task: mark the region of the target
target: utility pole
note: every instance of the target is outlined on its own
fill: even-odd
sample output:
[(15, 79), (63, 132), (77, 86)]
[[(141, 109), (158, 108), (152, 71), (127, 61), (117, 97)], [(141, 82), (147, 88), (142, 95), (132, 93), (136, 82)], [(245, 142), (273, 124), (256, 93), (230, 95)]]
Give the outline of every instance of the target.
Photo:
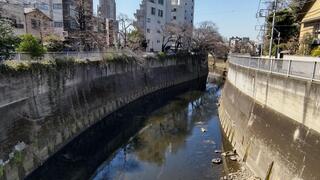
[(269, 49), (269, 58), (271, 58), (272, 54), (273, 37), (274, 33), (275, 25), (275, 21), (277, 6), (278, 0), (274, 0), (273, 3), (273, 8), (272, 6), (273, 11), (273, 15), (272, 26), (271, 35)]

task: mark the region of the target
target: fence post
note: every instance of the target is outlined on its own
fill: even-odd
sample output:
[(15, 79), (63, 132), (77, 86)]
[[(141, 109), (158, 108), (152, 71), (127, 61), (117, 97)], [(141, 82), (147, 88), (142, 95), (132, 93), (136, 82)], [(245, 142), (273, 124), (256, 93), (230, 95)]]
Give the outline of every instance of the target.
[(257, 69), (260, 70), (260, 60), (262, 59), (258, 58), (258, 62)]
[(21, 53), (18, 53), (18, 61), (21, 61)]
[(287, 77), (289, 77), (291, 72), (290, 73), (291, 68), (292, 60), (289, 60), (289, 62), (287, 72)]
[(271, 57), (270, 66), (270, 71), (272, 74), (273, 64), (273, 59)]
[(317, 61), (315, 61), (313, 65), (313, 70), (312, 77), (311, 81), (313, 81), (315, 77), (316, 67), (317, 65)]

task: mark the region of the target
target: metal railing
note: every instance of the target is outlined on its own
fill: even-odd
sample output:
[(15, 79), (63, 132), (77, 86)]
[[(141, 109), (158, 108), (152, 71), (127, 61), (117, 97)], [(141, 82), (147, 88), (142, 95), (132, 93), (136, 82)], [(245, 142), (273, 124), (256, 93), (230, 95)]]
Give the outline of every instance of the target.
[(231, 55), (230, 57), (229, 55), (229, 63), (247, 68), (265, 72), (270, 73), (291, 77), (307, 80), (320, 82), (320, 62), (314, 61), (300, 60), (278, 59), (261, 58), (244, 56), (235, 56)]

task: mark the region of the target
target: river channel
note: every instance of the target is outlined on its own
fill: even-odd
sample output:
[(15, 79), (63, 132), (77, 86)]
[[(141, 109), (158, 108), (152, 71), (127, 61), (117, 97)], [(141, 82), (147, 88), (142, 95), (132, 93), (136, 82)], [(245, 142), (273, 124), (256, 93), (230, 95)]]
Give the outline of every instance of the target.
[(207, 179), (218, 179), (222, 176), (223, 170), (223, 165), (214, 165), (210, 162), (213, 158), (220, 157), (214, 151), (221, 148), (222, 138), (216, 104), (220, 91), (213, 84), (208, 84), (205, 92), (195, 91), (186, 93), (175, 98), (164, 106), (147, 116), (146, 120), (138, 133), (125, 142), (122, 147), (116, 150), (96, 171), (90, 179), (97, 180), (151, 180), (156, 179), (175, 180), (184, 179), (182, 180)]

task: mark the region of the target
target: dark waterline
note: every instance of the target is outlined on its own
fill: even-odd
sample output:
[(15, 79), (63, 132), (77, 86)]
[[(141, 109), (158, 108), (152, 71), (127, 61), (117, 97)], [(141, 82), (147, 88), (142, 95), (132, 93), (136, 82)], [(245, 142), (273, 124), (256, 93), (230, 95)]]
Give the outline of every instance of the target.
[[(185, 180), (192, 179), (218, 179), (222, 176), (223, 165), (212, 165), (211, 159), (220, 156), (213, 151), (221, 148), (221, 132), (217, 112), (217, 97), (220, 93), (215, 86), (208, 84), (206, 92), (192, 91), (178, 97), (146, 118), (141, 131), (133, 137), (119, 149), (97, 169), (96, 173), (92, 177), (93, 180), (111, 179), (118, 180), (139, 180), (162, 179), (181, 179)], [(207, 132), (203, 133), (202, 130), (203, 127)]]
[(207, 79), (206, 77), (200, 78), (154, 92), (136, 100), (124, 106), (85, 130), (69, 142), (54, 154), (43, 164), (28, 176), (24, 179), (59, 180), (85, 180), (89, 179), (99, 166), (115, 152), (126, 143), (145, 126), (145, 122), (150, 115), (158, 109), (164, 106), (169, 102), (177, 98), (177, 96), (189, 91), (198, 90), (204, 91), (206, 88), (205, 84)]

